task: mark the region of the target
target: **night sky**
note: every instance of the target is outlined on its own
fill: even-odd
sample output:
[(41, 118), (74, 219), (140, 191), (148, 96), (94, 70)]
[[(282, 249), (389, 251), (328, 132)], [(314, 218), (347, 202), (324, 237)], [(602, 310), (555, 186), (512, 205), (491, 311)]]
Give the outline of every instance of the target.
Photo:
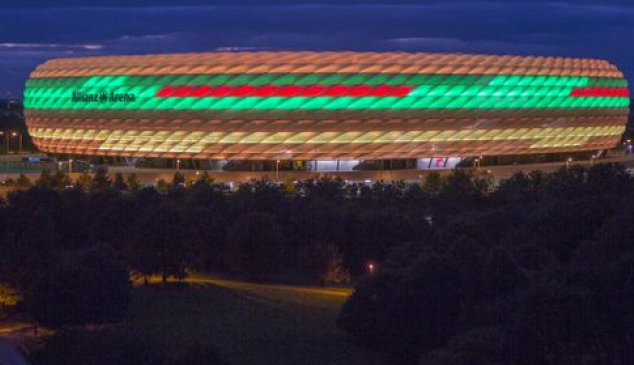
[(604, 58), (614, 62), (631, 78), (634, 73), (634, 0), (587, 1), (583, 0), (476, 1), (460, 0), (381, 1), (233, 0), (82, 0), (0, 0), (0, 97), (21, 97), (24, 81), (38, 64), (50, 58), (114, 54), (148, 54), (153, 53), (228, 50), (360, 50), (387, 51), (453, 52), (584, 57)]

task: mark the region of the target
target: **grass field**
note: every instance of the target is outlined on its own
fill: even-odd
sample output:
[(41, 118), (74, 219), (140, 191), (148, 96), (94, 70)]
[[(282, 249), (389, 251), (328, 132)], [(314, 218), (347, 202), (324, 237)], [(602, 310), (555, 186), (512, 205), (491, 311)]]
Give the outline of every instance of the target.
[(131, 316), (134, 327), (148, 334), (168, 346), (180, 347), (196, 342), (214, 344), (232, 364), (326, 364), (331, 365), (384, 364), (379, 354), (358, 347), (347, 340), (345, 334), (337, 328), (335, 322), (341, 307), (349, 294), (349, 290), (312, 288), (278, 285), (268, 285), (239, 282), (202, 277), (192, 277), (184, 284), (175, 284), (164, 287), (160, 284), (142, 285), (135, 288)]

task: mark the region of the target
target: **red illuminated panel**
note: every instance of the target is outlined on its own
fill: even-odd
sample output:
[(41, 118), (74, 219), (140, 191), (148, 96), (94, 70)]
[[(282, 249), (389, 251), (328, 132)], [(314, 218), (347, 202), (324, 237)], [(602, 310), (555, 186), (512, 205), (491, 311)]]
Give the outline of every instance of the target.
[(157, 97), (168, 97), (172, 98), (187, 97), (299, 97), (315, 97), (319, 96), (328, 97), (403, 97), (408, 95), (414, 88), (414, 86), (408, 85), (234, 85), (219, 85), (212, 86), (208, 85), (192, 86), (166, 86), (159, 90), (155, 95)]
[(630, 93), (628, 88), (614, 87), (577, 87), (572, 90), (570, 96), (575, 97), (629, 97)]

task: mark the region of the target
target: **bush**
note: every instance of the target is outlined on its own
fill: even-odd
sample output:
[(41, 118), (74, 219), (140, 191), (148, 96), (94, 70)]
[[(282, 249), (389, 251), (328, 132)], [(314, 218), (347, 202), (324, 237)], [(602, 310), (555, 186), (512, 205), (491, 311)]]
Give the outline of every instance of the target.
[(152, 340), (140, 333), (132, 330), (117, 328), (119, 329), (73, 330), (65, 330), (59, 331), (44, 340), (44, 345), (30, 356), (30, 360), (33, 365), (223, 365), (227, 364), (214, 346), (197, 344), (188, 347), (178, 352), (172, 352), (164, 345)]
[(433, 351), (421, 357), (418, 365), (504, 365), (511, 364), (508, 345), (508, 335), (494, 328), (486, 328), (472, 331), (459, 335), (452, 339), (447, 347), (440, 350)]
[(145, 365), (156, 365), (167, 364), (167, 355), (164, 347), (135, 332), (120, 329), (108, 330), (63, 330), (56, 333), (44, 341), (44, 346), (31, 355), (30, 361), (34, 365)]
[(460, 273), (460, 269), (451, 258), (443, 255), (426, 254), (419, 258), (412, 267), (406, 270), (395, 270), (379, 271), (360, 284), (343, 308), (338, 323), (341, 328), (347, 331), (356, 338), (391, 353), (401, 361), (410, 362), (416, 359), (421, 352), (442, 346), (457, 332), (463, 300), (462, 292), (466, 283)]
[(605, 314), (601, 312), (600, 301), (605, 299), (596, 297), (590, 290), (557, 284), (549, 284), (532, 289), (523, 300), (518, 312), (518, 335), (517, 348), (518, 352), (516, 362), (521, 365), (543, 364), (548, 365), (605, 364), (621, 364), (616, 358), (621, 352), (618, 339), (611, 337), (615, 333), (607, 321), (602, 320)]
[(105, 249), (94, 249), (87, 253), (75, 253), (66, 258), (66, 262), (46, 276), (37, 281), (30, 290), (26, 298), (31, 314), (37, 323), (50, 327), (61, 327), (67, 325), (79, 325), (91, 323), (104, 323), (121, 321), (125, 317), (131, 296), (131, 284), (127, 265), (115, 257)]

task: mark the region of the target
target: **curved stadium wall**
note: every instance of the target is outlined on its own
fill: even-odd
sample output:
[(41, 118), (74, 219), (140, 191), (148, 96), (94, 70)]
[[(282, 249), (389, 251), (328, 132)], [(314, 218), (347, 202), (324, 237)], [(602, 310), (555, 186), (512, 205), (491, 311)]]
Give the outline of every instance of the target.
[(290, 153), (293, 159), (396, 159), (438, 156), (475, 156), (570, 152), (613, 148), (618, 143), (626, 127), (630, 97), (627, 82), (617, 68), (606, 61), (564, 58), (402, 53), (334, 52), (235, 52), (219, 53), (96, 57), (51, 60), (40, 66), (32, 73), (25, 90), (27, 126), (35, 144), (43, 151), (51, 153), (112, 156), (218, 159), (288, 159)]

